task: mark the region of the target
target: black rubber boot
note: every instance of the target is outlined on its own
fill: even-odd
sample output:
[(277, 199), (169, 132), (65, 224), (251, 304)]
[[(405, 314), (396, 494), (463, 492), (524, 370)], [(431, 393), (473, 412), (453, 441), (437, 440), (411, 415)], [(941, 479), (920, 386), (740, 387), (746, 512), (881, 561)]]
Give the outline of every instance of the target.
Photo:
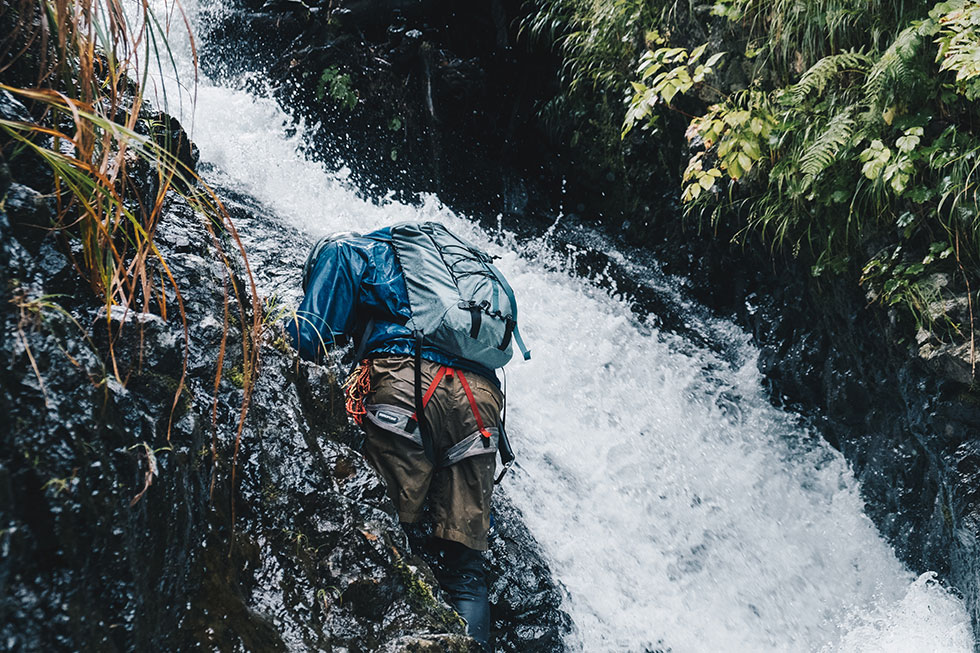
[(440, 559), (444, 566), (440, 583), (450, 597), (450, 601), (467, 624), (467, 634), (479, 642), (487, 652), (492, 651), (489, 644), (490, 626), (490, 616), (487, 585), (483, 568), (483, 558), (481, 552), (469, 548), (461, 544), (446, 540), (438, 540), (440, 551)]
[(454, 607), (458, 613), (467, 623), (467, 634), (481, 644), (484, 650), (490, 652), (489, 641), (490, 618), (488, 601), (484, 598), (483, 600), (458, 599), (454, 601)]

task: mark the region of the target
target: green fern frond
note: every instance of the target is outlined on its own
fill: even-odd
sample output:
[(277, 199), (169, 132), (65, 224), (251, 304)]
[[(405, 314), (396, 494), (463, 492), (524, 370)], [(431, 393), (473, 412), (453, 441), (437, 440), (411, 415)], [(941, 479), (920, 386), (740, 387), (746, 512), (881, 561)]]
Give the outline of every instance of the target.
[(921, 72), (910, 63), (920, 54), (926, 36), (935, 30), (930, 20), (904, 28), (870, 69), (865, 83), (864, 98), (866, 105), (879, 106), (887, 103), (887, 99), (894, 96), (900, 89), (909, 87), (918, 81)]
[(801, 160), (800, 170), (805, 176), (804, 182), (807, 186), (820, 174), (832, 165), (841, 149), (850, 142), (854, 130), (855, 122), (852, 116), (852, 111), (849, 109), (835, 115), (828, 121), (827, 125), (814, 142), (805, 147)]
[(849, 51), (824, 57), (817, 62), (805, 72), (798, 83), (789, 89), (789, 98), (796, 104), (800, 104), (810, 93), (822, 94), (829, 83), (841, 73), (847, 71), (866, 72), (871, 64), (871, 58), (860, 51)]

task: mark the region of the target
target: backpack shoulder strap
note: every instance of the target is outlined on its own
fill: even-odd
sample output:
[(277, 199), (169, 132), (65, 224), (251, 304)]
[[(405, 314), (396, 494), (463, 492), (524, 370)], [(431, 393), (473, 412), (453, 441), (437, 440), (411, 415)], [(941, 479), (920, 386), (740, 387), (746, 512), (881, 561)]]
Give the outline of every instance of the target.
[(422, 386), (422, 360), (423, 334), (419, 331), (415, 331), (415, 351), (414, 370), (415, 392), (415, 415), (425, 455), (430, 462), (435, 464), (435, 453), (431, 433), (428, 422), (424, 414), (424, 406)]
[[(487, 266), (496, 278), (497, 282), (504, 291), (510, 303), (514, 308), (513, 323), (513, 338), (521, 352), (525, 361), (531, 359), (531, 352), (526, 346), (520, 334), (517, 324), (517, 305), (514, 293), (510, 285), (496, 266), (488, 262)], [(506, 347), (506, 336), (503, 347)]]

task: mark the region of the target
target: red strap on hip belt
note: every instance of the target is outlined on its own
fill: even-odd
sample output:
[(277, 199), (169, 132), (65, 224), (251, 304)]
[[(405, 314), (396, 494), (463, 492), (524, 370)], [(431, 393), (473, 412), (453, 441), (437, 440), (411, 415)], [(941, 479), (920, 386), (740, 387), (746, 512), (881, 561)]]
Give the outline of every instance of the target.
[[(480, 415), (475, 399), (469, 384), (461, 371), (442, 365), (438, 371), (422, 399), (422, 406), (425, 407), (430, 400), (439, 384), (444, 377), (452, 377), (455, 372), (458, 377), (469, 402), (469, 403), (477, 424), (478, 429), (487, 442), (491, 439), (491, 435), (487, 430)], [(417, 416), (413, 413), (412, 417), (413, 421)]]
[(464, 375), (460, 371), (456, 371), (468, 399), (475, 418), (478, 428), (485, 440), (485, 444), (489, 443), (491, 435), (486, 429), (478, 410), (475, 399), (468, 383)]

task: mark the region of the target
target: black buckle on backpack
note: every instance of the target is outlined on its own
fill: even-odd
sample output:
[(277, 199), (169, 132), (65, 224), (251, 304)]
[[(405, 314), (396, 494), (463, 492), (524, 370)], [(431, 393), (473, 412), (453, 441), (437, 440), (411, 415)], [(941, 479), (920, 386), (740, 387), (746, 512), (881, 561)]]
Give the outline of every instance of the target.
[(486, 302), (479, 304), (472, 300), (467, 301), (460, 301), (458, 305), (461, 309), (469, 311), (471, 316), (471, 326), (469, 336), (474, 339), (477, 339), (482, 325), (482, 312), (484, 308), (483, 304), (490, 305)]
[(506, 321), (505, 332), (501, 343), (497, 348), (502, 351), (506, 350), (510, 343), (516, 323), (516, 321), (509, 316), (505, 318)]

